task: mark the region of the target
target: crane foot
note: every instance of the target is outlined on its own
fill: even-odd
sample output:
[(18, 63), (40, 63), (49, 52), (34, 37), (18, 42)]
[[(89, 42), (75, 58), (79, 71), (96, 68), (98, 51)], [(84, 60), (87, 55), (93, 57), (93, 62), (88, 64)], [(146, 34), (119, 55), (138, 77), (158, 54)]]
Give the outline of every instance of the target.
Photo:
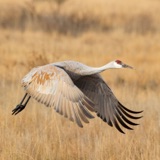
[(18, 104), (15, 109), (12, 110), (12, 115), (15, 115), (22, 111), (25, 107), (25, 105), (19, 104)]

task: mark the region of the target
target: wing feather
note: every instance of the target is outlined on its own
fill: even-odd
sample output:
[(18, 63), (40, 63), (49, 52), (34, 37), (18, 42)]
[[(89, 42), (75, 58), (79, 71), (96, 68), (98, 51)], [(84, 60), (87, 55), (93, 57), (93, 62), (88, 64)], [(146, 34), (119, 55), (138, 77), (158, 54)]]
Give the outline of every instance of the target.
[(89, 98), (85, 96), (81, 90), (75, 85), (67, 73), (62, 69), (58, 67), (51, 65), (48, 65), (36, 68), (35, 68), (28, 73), (23, 79), (22, 81), (22, 85), (28, 94), (38, 101), (39, 102), (44, 104), (47, 106), (53, 106), (56, 112), (57, 112), (65, 117), (70, 119), (72, 121), (76, 122), (79, 127), (83, 127), (82, 121), (86, 123), (88, 123), (89, 122), (87, 118), (94, 118), (92, 114), (90, 112), (94, 111), (94, 104)]
[(123, 106), (117, 99), (114, 95), (110, 88), (108, 86), (104, 81), (99, 74), (94, 74), (96, 75), (85, 76), (80, 78), (74, 82), (77, 87), (90, 99), (95, 103), (95, 111), (97, 112), (97, 116), (101, 118), (102, 120), (106, 122), (111, 126), (113, 126), (113, 125), (122, 133), (124, 133), (119, 124), (123, 126), (124, 128), (129, 129), (131, 130), (132, 128), (126, 124), (133, 125), (138, 125), (127, 118), (134, 119), (138, 119), (142, 117), (140, 116), (134, 116), (134, 114), (138, 114), (142, 112), (143, 111), (133, 111)]
[(78, 111), (79, 115), (82, 120), (86, 123), (89, 123), (88, 118), (87, 120), (86, 116), (83, 115), (85, 114), (83, 114), (81, 109), (80, 108), (78, 104), (77, 103)]
[(83, 127), (82, 123), (79, 117), (79, 115), (77, 111), (77, 108), (74, 107), (76, 107), (74, 103), (73, 105), (74, 105), (72, 110), (74, 113), (75, 120), (77, 124), (79, 127)]

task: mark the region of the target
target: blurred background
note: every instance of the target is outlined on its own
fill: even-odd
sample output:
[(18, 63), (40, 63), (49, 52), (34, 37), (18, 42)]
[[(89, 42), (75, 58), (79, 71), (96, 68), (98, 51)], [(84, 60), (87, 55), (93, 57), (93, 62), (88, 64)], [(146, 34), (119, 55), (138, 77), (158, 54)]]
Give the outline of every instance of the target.
[[(142, 159), (149, 160), (151, 159), (158, 160), (160, 156), (160, 111), (159, 113), (160, 94), (160, 0), (75, 0), (0, 0), (0, 104), (0, 159), (5, 160), (16, 159), (37, 160), (68, 159), (84, 159), (91, 160), (98, 159), (102, 160), (106, 159), (110, 160), (123, 159), (129, 160)], [(75, 60), (91, 66), (101, 66), (115, 59), (119, 59), (135, 68), (135, 70), (108, 70), (101, 74), (107, 83), (112, 89), (116, 96), (126, 107), (136, 110), (144, 110), (143, 114), (144, 118), (139, 121), (141, 125), (136, 127), (134, 131), (126, 131), (126, 135), (123, 135), (103, 122), (98, 118), (94, 119), (82, 129), (78, 128), (75, 124), (71, 122), (54, 112), (53, 108), (47, 108), (33, 100), (30, 101), (27, 108), (17, 116), (11, 116), (11, 111), (19, 102), (23, 96), (24, 92), (20, 82), (24, 75), (33, 67), (64, 60)]]

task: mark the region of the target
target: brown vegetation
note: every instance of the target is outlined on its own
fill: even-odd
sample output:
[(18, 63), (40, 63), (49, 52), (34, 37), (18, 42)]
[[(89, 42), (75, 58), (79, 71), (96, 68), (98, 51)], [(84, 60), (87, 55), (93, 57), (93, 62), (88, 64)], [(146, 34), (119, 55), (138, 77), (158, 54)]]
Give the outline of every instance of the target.
[[(40, 160), (65, 159), (83, 159), (90, 160), (97, 159), (120, 160), (151, 159), (158, 160), (160, 156), (160, 114), (159, 110), (160, 96), (160, 88), (159, 84), (160, 80), (160, 21), (160, 1), (140, 0), (125, 1), (115, 0), (110, 1), (102, 0), (68, 0), (56, 2), (52, 0), (41, 1), (41, 0), (30, 1), (14, 0), (15, 1), (7, 0), (5, 2), (0, 0), (0, 80), (0, 110), (1, 114), (0, 119), (0, 159), (5, 160), (31, 160), (35, 159)], [(26, 109), (17, 116), (12, 116), (11, 111), (21, 99), (23, 96), (24, 92), (20, 85), (20, 80), (32, 67), (58, 61), (68, 60), (69, 59), (79, 61), (92, 66), (100, 66), (114, 59), (119, 59), (136, 68), (133, 70), (111, 70), (105, 71), (102, 75), (122, 103), (130, 109), (140, 110), (144, 110), (144, 118), (139, 121), (140, 125), (136, 127), (134, 131), (126, 131), (126, 135), (123, 135), (103, 122), (98, 118), (93, 119), (83, 129), (79, 128), (73, 123), (60, 116), (51, 108), (47, 108), (33, 100), (30, 101)]]

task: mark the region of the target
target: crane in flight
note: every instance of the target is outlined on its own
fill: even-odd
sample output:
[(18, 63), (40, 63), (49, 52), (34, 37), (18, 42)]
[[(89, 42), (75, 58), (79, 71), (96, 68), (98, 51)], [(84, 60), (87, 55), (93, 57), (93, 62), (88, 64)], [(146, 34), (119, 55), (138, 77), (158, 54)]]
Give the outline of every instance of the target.
[(101, 72), (108, 69), (119, 68), (133, 68), (119, 60), (115, 60), (99, 68), (93, 67), (88, 66), (79, 62), (73, 61), (68, 61), (58, 62), (41, 66), (34, 68), (23, 78), (21, 83), (24, 88), (25, 92), (26, 92), (21, 102), (12, 110), (12, 114), (15, 115), (22, 111), (26, 106), (31, 97), (35, 99), (39, 102), (49, 107), (54, 107), (55, 111), (72, 121), (77, 123), (78, 127), (83, 127), (83, 123), (89, 123), (89, 119), (95, 118), (94, 117), (91, 112), (96, 112), (97, 116), (99, 117), (110, 126), (115, 126), (118, 131), (125, 133), (121, 128), (122, 125), (125, 129), (134, 130), (130, 127), (138, 124), (130, 120), (134, 119), (138, 119), (143, 116), (134, 116), (144, 111), (134, 111), (127, 108), (122, 105), (117, 99), (111, 90), (100, 75), (100, 71)]

